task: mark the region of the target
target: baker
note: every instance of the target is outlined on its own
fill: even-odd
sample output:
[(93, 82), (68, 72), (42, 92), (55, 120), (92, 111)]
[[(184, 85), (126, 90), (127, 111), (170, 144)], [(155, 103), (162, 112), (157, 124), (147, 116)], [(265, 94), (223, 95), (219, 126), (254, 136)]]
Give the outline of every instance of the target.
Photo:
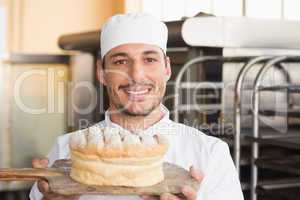
[[(167, 135), (170, 145), (169, 149), (165, 157), (165, 161), (175, 164), (189, 170), (192, 177), (201, 182), (200, 189), (196, 191), (186, 185), (181, 189), (187, 200), (243, 200), (243, 197), (239, 180), (229, 152), (228, 145), (219, 139), (207, 135), (194, 128), (172, 121), (169, 117), (169, 112), (162, 102), (166, 88), (166, 84), (171, 75), (170, 59), (166, 55), (166, 51), (168, 32), (166, 25), (150, 15), (141, 13), (133, 13), (129, 14), (117, 15), (110, 18), (102, 27), (101, 38), (101, 57), (98, 61), (97, 75), (100, 82), (106, 86), (109, 98), (109, 107), (105, 114), (105, 118), (98, 126), (119, 128), (134, 133), (142, 130), (149, 133), (156, 132)], [(100, 196), (84, 195), (80, 197), (76, 196), (60, 196), (49, 191), (49, 187), (46, 182), (40, 181), (33, 186), (30, 193), (30, 200), (51, 199), (110, 200), (127, 199), (159, 199), (155, 197), (145, 196)], [(57, 139), (46, 159), (33, 159), (33, 167), (44, 167), (51, 166), (55, 160), (69, 158), (70, 154), (69, 143), (70, 134), (65, 134)], [(160, 199), (179, 200), (179, 197), (167, 193), (161, 195)]]

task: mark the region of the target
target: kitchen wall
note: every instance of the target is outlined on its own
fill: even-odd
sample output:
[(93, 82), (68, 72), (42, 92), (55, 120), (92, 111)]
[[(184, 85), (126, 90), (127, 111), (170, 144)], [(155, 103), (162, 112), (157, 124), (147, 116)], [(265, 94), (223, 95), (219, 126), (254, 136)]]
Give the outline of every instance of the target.
[(122, 0), (113, 0), (109, 1), (105, 0), (36, 0), (0, 0), (7, 10), (8, 24), (8, 32), (10, 33), (8, 38), (8, 51), (32, 53), (57, 53), (62, 52), (57, 45), (57, 38), (63, 34), (99, 29), (106, 18), (114, 14), (114, 13), (123, 12), (124, 8), (124, 4)]
[[(217, 16), (244, 16), (256, 18), (281, 19), (300, 20), (300, 12), (297, 11), (300, 5), (300, 1), (290, 0), (222, 0), (162, 0), (158, 1), (140, 0), (127, 0), (127, 4), (132, 5), (128, 7), (131, 11), (135, 10), (139, 10), (151, 13), (161, 19), (167, 21), (178, 20), (185, 16), (190, 17), (200, 12), (204, 12), (213, 14)], [(139, 6), (132, 6), (137, 5)]]

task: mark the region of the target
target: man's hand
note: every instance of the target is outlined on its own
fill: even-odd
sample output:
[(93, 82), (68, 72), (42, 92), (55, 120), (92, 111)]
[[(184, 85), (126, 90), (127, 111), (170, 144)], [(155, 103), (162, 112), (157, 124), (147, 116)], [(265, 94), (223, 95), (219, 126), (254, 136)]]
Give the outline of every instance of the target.
[[(160, 196), (161, 197), (147, 196), (143, 196), (141, 197), (145, 200), (159, 200), (157, 199), (164, 200), (180, 200), (184, 199), (191, 200), (196, 200), (197, 198), (197, 191), (196, 191), (192, 188), (188, 186), (183, 186), (182, 191), (182, 195), (183, 193), (184, 197), (179, 197), (169, 193), (165, 193)], [(190, 167), (190, 175), (200, 183), (202, 180), (204, 176), (200, 171), (194, 169), (194, 167)]]
[[(41, 180), (37, 183), (39, 191), (43, 194), (43, 200), (78, 200), (79, 198), (79, 196), (67, 196), (59, 195), (50, 191), (48, 182), (43, 180)], [(49, 162), (48, 159), (44, 158), (45, 159), (34, 159), (32, 160), (32, 164), (33, 168), (45, 168), (47, 167)]]

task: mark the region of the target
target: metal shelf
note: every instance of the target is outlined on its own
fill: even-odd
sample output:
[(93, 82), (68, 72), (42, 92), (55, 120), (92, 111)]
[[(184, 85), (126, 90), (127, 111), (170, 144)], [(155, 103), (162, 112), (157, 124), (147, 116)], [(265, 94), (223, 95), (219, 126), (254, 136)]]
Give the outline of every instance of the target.
[(210, 82), (204, 81), (206, 82), (181, 82), (179, 86), (180, 88), (185, 89), (223, 89), (224, 87), (224, 83), (222, 82)]
[(215, 110), (220, 110), (222, 109), (222, 105), (220, 104), (181, 104), (183, 105), (179, 105), (177, 108), (178, 111), (188, 111), (193, 110), (201, 112)]
[[(268, 116), (272, 117), (273, 116), (286, 116), (290, 118), (300, 118), (300, 108), (298, 106), (295, 108), (277, 108), (277, 110), (267, 109), (260, 109), (259, 112), (260, 115), (268, 117)], [(244, 105), (245, 109), (243, 111), (243, 116), (248, 116), (252, 115), (253, 111), (245, 106)], [(233, 112), (227, 111), (225, 111), (229, 114), (231, 114)]]
[(294, 178), (286, 178), (282, 179), (268, 180), (259, 182), (257, 187), (257, 191), (261, 191), (258, 193), (260, 193), (263, 191), (274, 190), (286, 188), (300, 187), (300, 177), (296, 177)]
[(260, 144), (266, 144), (281, 147), (285, 148), (290, 149), (300, 150), (300, 133), (299, 136), (284, 137), (278, 138), (268, 138), (268, 139), (260, 137), (258, 138), (253, 137), (249, 136), (246, 136), (248, 140), (253, 141), (251, 142), (256, 142)]
[(260, 115), (267, 116), (284, 116), (296, 118), (300, 118), (300, 110), (299, 108), (295, 109), (291, 108), (289, 108), (285, 111), (281, 111), (280, 109), (275, 111), (276, 110), (260, 110), (259, 113)]
[(255, 164), (259, 167), (263, 169), (266, 169), (278, 171), (286, 173), (290, 173), (295, 175), (299, 175), (300, 177), (300, 167), (299, 169), (300, 163), (300, 156), (298, 155), (291, 156), (282, 158), (260, 158), (255, 161)]
[(286, 92), (286, 91), (290, 93), (300, 93), (300, 85), (295, 85), (289, 84), (291, 85), (281, 85), (267, 86), (261, 87), (260, 86), (259, 91), (274, 91), (278, 92), (279, 91)]
[[(273, 192), (275, 190), (291, 188), (300, 187), (300, 177), (295, 177), (297, 178), (289, 178), (270, 180), (260, 181), (258, 184), (257, 189), (256, 189), (258, 194), (262, 194), (266, 192), (271, 191)], [(243, 182), (242, 181), (241, 186), (243, 191), (251, 189), (250, 188), (250, 184)]]

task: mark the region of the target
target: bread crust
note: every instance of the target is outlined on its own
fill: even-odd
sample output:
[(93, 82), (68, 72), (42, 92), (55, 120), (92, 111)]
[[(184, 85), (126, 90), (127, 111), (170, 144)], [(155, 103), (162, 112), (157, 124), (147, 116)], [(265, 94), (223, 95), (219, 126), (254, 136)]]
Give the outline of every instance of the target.
[(80, 148), (72, 149), (77, 152), (81, 152), (83, 154), (87, 157), (92, 157), (90, 158), (96, 159), (96, 157), (103, 158), (103, 157), (108, 158), (129, 157), (135, 157), (140, 158), (147, 157), (151, 157), (165, 154), (167, 150), (168, 146), (168, 144), (158, 144), (157, 146), (149, 147), (148, 147), (141, 145), (134, 145), (118, 148), (106, 148), (98, 149), (97, 146), (89, 145), (85, 148)]
[(140, 187), (150, 186), (159, 183), (164, 179), (163, 168), (163, 158), (168, 149), (169, 145), (168, 141), (164, 136), (157, 134), (153, 136), (142, 133), (144, 135), (130, 135), (127, 133), (122, 135), (116, 129), (110, 129), (102, 130), (96, 127), (92, 127), (87, 130), (79, 131), (71, 136), (69, 146), (70, 146), (72, 165), (70, 175), (73, 179), (81, 183), (89, 185), (123, 186)]
[(70, 175), (73, 179), (81, 183), (89, 185), (121, 186), (142, 187), (150, 186), (158, 183), (162, 181), (164, 177), (162, 166), (163, 160), (163, 156), (150, 157), (144, 158), (111, 158), (100, 159), (97, 155), (96, 159), (87, 159), (82, 153), (78, 152), (72, 152), (71, 158), (73, 162)]

